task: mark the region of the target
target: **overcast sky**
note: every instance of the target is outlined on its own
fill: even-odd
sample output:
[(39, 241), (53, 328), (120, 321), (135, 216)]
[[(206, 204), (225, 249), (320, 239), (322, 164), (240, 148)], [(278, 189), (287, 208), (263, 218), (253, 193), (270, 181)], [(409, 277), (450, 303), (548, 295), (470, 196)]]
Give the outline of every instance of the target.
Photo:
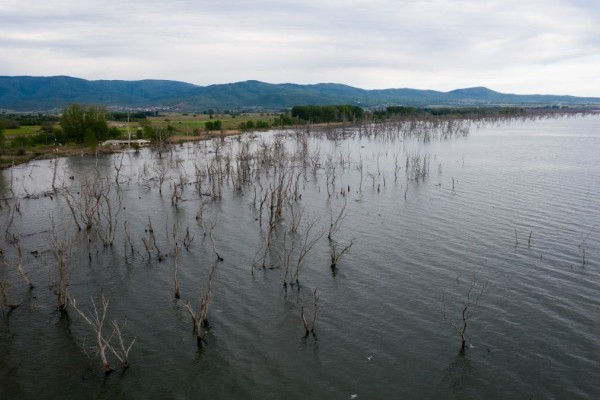
[(568, 94), (600, 97), (600, 0), (304, 0), (300, 2), (285, 0), (51, 0), (1, 0), (0, 5), (0, 75), (26, 75), (41, 76), (66, 75), (88, 79), (170, 79), (202, 85), (236, 82), (253, 79), (271, 83), (309, 83), (332, 82), (368, 89), (405, 87), (446, 91), (458, 88), (485, 86), (498, 91), (512, 93)]

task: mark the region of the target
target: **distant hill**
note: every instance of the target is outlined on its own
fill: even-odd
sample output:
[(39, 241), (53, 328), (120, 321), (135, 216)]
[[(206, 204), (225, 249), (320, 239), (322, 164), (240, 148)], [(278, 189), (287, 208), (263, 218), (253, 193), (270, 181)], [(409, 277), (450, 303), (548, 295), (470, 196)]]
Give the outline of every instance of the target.
[(169, 107), (181, 111), (201, 111), (209, 109), (231, 110), (252, 109), (278, 110), (300, 105), (352, 104), (367, 107), (391, 105), (409, 105), (416, 106), (439, 105), (560, 105), (600, 104), (600, 98), (586, 98), (569, 96), (504, 94), (482, 87), (459, 89), (447, 92), (411, 89), (366, 90), (345, 85), (332, 83), (323, 83), (311, 85), (287, 84), (272, 84), (256, 81), (249, 81), (226, 84), (217, 84), (204, 87), (182, 82), (163, 80), (141, 80), (137, 81), (103, 80), (90, 81), (66, 76), (44, 77), (19, 76), (15, 77), (0, 76), (0, 109), (16, 111), (42, 111), (59, 110), (72, 103), (91, 104), (123, 108)]

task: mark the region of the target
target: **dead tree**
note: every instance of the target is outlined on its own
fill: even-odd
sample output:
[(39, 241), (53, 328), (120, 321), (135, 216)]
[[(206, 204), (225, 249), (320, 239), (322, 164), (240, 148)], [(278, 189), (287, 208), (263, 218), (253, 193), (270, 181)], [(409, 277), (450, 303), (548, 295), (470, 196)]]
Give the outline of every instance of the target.
[(199, 310), (196, 312), (189, 301), (185, 304), (191, 316), (193, 324), (193, 332), (196, 337), (198, 346), (202, 346), (202, 344), (206, 342), (205, 338), (206, 334), (205, 328), (208, 328), (208, 310), (212, 295), (212, 283), (215, 271), (215, 267), (214, 265), (209, 269), (207, 287), (201, 301)]
[[(291, 274), (291, 263), (292, 255), (294, 251), (294, 246), (289, 234), (286, 232), (284, 232), (282, 251), (280, 255), (282, 267), (282, 276), (283, 284), (284, 288), (287, 288), (289, 278)], [(263, 261), (263, 269), (264, 267), (264, 259)], [(266, 258), (266, 252), (265, 255)]]
[(167, 129), (157, 128), (153, 128), (153, 146), (157, 152), (160, 160), (162, 158), (163, 152), (166, 150), (167, 144), (172, 130), (169, 126)]
[(129, 353), (132, 347), (136, 340), (136, 336), (127, 347), (123, 338), (122, 330), (125, 326), (125, 322), (121, 327), (116, 320), (112, 320), (111, 325), (113, 330), (111, 336), (116, 336), (119, 343), (116, 349), (110, 342), (106, 342), (108, 347), (116, 358), (120, 361), (124, 369), (128, 369), (130, 365), (129, 360)]
[(30, 278), (28, 273), (23, 269), (23, 256), (22, 249), (21, 247), (18, 239), (16, 239), (13, 243), (13, 245), (17, 251), (18, 256), (17, 267), (18, 270), (20, 274), (24, 280), (28, 285), (30, 289), (31, 289), (35, 288)]
[(399, 160), (399, 155), (400, 151), (398, 151), (394, 156), (394, 177), (396, 182), (398, 178), (398, 173), (401, 169), (400, 163)]
[(459, 301), (462, 309), (461, 314), (461, 318), (458, 323), (451, 319), (447, 314), (445, 296), (445, 292), (444, 294), (443, 313), (444, 319), (457, 333), (461, 339), (461, 346), (460, 351), (463, 352), (467, 349), (466, 345), (468, 340), (467, 333), (472, 318), (476, 313), (479, 301), (484, 292), (487, 287), (487, 282), (480, 283), (474, 277), (471, 282), (465, 298)]
[(171, 203), (173, 206), (177, 207), (180, 200), (181, 200), (183, 191), (183, 186), (182, 184), (177, 182), (173, 182), (171, 186), (172, 186)]
[(103, 334), (103, 328), (109, 303), (109, 301), (102, 293), (101, 297), (102, 305), (102, 309), (100, 313), (97, 308), (94, 300), (92, 299), (93, 310), (86, 314), (77, 307), (76, 300), (73, 298), (71, 302), (73, 307), (77, 312), (92, 328), (95, 334), (97, 356), (99, 356), (104, 368), (104, 372), (106, 375), (110, 374), (113, 370), (109, 363), (106, 353), (109, 340), (106, 340)]
[(333, 160), (333, 155), (328, 153), (325, 164), (326, 188), (329, 199), (334, 191), (335, 193), (336, 170), (336, 164)]
[(292, 235), (296, 233), (299, 227), (302, 217), (304, 210), (304, 208), (295, 208), (293, 207), (293, 203), (290, 203), (289, 208), (289, 218), (290, 220), (288, 234)]
[(123, 199), (121, 191), (117, 187), (114, 196), (111, 195), (112, 190), (110, 184), (104, 188), (100, 194), (99, 211), (99, 224), (97, 224), (97, 232), (102, 242), (104, 247), (112, 247), (115, 237), (119, 215), (123, 207)]
[(183, 244), (185, 249), (188, 251), (190, 250), (191, 243), (192, 243), (195, 237), (195, 236), (190, 234), (190, 230), (189, 227), (190, 226), (186, 227), (186, 235), (183, 240)]
[[(8, 315), (15, 309), (19, 307), (19, 305), (14, 303), (10, 303), (8, 296), (8, 288), (7, 290), (8, 285), (6, 281), (2, 280), (0, 280), (0, 294), (2, 298), (2, 303), (1, 307), (3, 316), (7, 316)], [(5, 314), (4, 307), (8, 307), (9, 309), (8, 313)]]
[[(106, 375), (110, 374), (113, 370), (108, 360), (107, 349), (120, 361), (124, 369), (130, 367), (129, 358), (129, 353), (137, 338), (134, 338), (127, 346), (124, 341), (122, 330), (125, 326), (125, 322), (121, 327), (115, 319), (111, 321), (112, 331), (108, 337), (104, 332), (104, 323), (106, 319), (109, 302), (109, 300), (101, 293), (102, 309), (100, 313), (92, 297), (92, 310), (86, 313), (80, 310), (77, 306), (75, 299), (71, 300), (73, 307), (77, 312), (92, 328), (94, 332), (96, 343), (95, 350), (101, 361)], [(112, 344), (112, 340), (115, 335), (118, 342), (116, 346)]]
[(65, 192), (65, 196), (71, 196), (79, 212), (80, 219), (88, 231), (95, 227), (99, 222), (99, 212), (101, 205), (101, 199), (103, 190), (103, 186), (100, 181), (99, 177), (97, 175), (92, 179), (88, 179), (82, 184), (80, 197), (76, 198), (68, 191)]
[(16, 234), (13, 232), (11, 232), (11, 228), (14, 224), (14, 219), (17, 214), (21, 214), (20, 207), (20, 201), (13, 191), (11, 186), (11, 191), (13, 199), (14, 199), (14, 203), (12, 207), (9, 206), (9, 213), (7, 217), (7, 221), (5, 231), (5, 238), (10, 242), (16, 240)]
[(305, 339), (311, 332), (316, 337), (315, 329), (318, 316), (318, 301), (319, 297), (317, 294), (317, 288), (313, 293), (313, 314), (312, 319), (310, 325), (307, 321), (305, 313), (305, 307), (306, 306), (302, 305), (301, 310), (301, 319), (303, 323), (305, 331)]
[[(205, 206), (209, 203), (208, 199), (206, 202), (202, 197), (202, 193), (200, 191), (200, 196), (201, 196), (200, 200), (199, 209), (197, 213), (196, 214), (195, 218), (199, 226), (204, 230), (204, 214)], [(203, 233), (206, 234), (206, 232)]]
[(57, 229), (54, 220), (51, 220), (50, 245), (51, 251), (56, 263), (55, 265), (53, 286), (58, 298), (57, 308), (62, 312), (66, 312), (69, 302), (67, 290), (71, 276), (75, 268), (75, 264), (71, 261), (74, 238), (65, 233), (65, 229)]
[[(159, 194), (162, 195), (162, 186), (165, 180), (167, 179), (168, 167), (164, 162), (160, 162), (152, 167), (151, 168), (156, 175), (156, 179), (158, 180), (159, 184)], [(161, 154), (159, 151), (159, 155)]]
[(158, 260), (163, 261), (166, 257), (161, 251), (157, 243), (156, 237), (154, 233), (154, 228), (153, 228), (150, 216), (148, 218), (148, 224), (147, 229), (144, 231), (149, 234), (151, 242), (149, 245), (145, 238), (142, 238), (142, 241), (148, 253), (149, 257), (151, 256), (151, 249), (154, 249), (156, 251)]
[[(311, 231), (312, 231), (315, 225), (316, 221), (312, 221), (307, 227), (304, 236), (301, 249), (300, 248), (297, 260), (294, 271), (292, 284), (299, 284), (299, 277), (304, 267), (304, 262), (307, 255), (312, 249), (317, 242), (321, 239), (323, 235), (322, 231), (315, 233), (311, 235)], [(284, 281), (284, 287), (286, 284)]]
[(344, 202), (342, 208), (338, 213), (334, 213), (333, 207), (330, 202), (329, 204), (330, 218), (330, 222), (328, 234), (327, 238), (331, 241), (333, 240), (333, 236), (340, 228), (345, 216), (346, 203), (346, 199), (344, 197)]
[(335, 270), (337, 265), (338, 260), (347, 252), (349, 251), (353, 244), (351, 240), (347, 245), (343, 245), (338, 249), (339, 242), (333, 242), (330, 246), (331, 254), (330, 252), (331, 260), (331, 264), (330, 266), (332, 270)]
[(589, 230), (591, 231), (584, 237), (583, 241), (579, 244), (578, 248), (581, 249), (582, 253), (582, 267), (585, 267), (586, 263), (587, 265), (586, 252), (586, 242), (593, 230)]
[(128, 253), (131, 252), (131, 256), (133, 257), (136, 251), (128, 226), (128, 220), (124, 221), (124, 228), (125, 240), (123, 243), (123, 247), (125, 259), (125, 261), (128, 265), (129, 261)]
[(53, 192), (57, 192), (56, 183), (58, 168), (58, 163), (59, 159), (58, 158), (54, 158), (53, 176), (52, 180), (52, 184), (51, 186), (53, 190)]
[(179, 257), (182, 247), (178, 240), (179, 222), (177, 218), (173, 226), (172, 231), (173, 243), (173, 247), (171, 251), (171, 255), (173, 259), (174, 267), (174, 282), (175, 288), (174, 299), (180, 299), (179, 286), (178, 272), (179, 264)]
[(214, 229), (216, 226), (218, 218), (215, 218), (215, 220), (211, 222), (210, 233), (210, 237), (212, 244), (213, 251), (217, 257), (217, 261), (224, 261), (224, 259), (218, 252), (216, 248), (216, 246), (213, 233)]
[(72, 194), (67, 186), (63, 184), (62, 192), (64, 196), (65, 200), (70, 211), (74, 221), (79, 231), (83, 230), (82, 229), (78, 219), (74, 204), (76, 204), (76, 200)]
[(123, 163), (124, 155), (122, 152), (120, 156), (121, 157), (117, 156), (113, 159), (113, 164), (115, 171), (115, 182), (118, 186), (119, 184), (119, 180), (120, 172), (123, 166)]
[(362, 192), (362, 187), (363, 177), (364, 167), (362, 157), (362, 155), (361, 155), (357, 166), (357, 170), (358, 170), (360, 174), (359, 191), (360, 192)]

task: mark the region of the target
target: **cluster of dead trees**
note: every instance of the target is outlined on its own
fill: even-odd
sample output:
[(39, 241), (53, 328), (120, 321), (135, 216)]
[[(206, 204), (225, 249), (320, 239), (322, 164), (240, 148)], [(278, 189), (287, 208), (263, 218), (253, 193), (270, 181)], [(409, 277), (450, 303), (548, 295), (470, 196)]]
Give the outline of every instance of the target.
[[(172, 260), (173, 300), (181, 299), (180, 274), (185, 253), (189, 251), (199, 230), (214, 255), (203, 292), (195, 295), (199, 302), (186, 301), (198, 345), (206, 344), (209, 308), (213, 294), (216, 265), (225, 259), (218, 246), (218, 212), (214, 211), (225, 195), (244, 196), (254, 214), (262, 245), (252, 266), (252, 274), (258, 269), (278, 270), (283, 288), (299, 287), (311, 253), (322, 243), (329, 248), (329, 266), (335, 275), (344, 256), (349, 255), (356, 239), (343, 236), (349, 229), (341, 229), (348, 214), (347, 200), (352, 188), (344, 182), (344, 173), (360, 173), (360, 182), (354, 191), (362, 192), (364, 177), (374, 193), (386, 188), (386, 172), (397, 181), (404, 167), (407, 189), (410, 182), (422, 182), (429, 177), (430, 156), (402, 148), (354, 159), (339, 144), (342, 139), (353, 136), (374, 138), (378, 140), (415, 139), (419, 141), (442, 140), (467, 135), (474, 121), (451, 119), (446, 120), (392, 120), (363, 124), (352, 129), (345, 126), (283, 131), (259, 138), (247, 135), (186, 146), (187, 156), (162, 143), (155, 157), (138, 171), (132, 171), (125, 154), (113, 155), (112, 173), (100, 173), (98, 167), (82, 178), (72, 179), (61, 175), (58, 160), (53, 165), (50, 196), (61, 211), (51, 218), (47, 232), (47, 252), (53, 258), (50, 286), (56, 294), (56, 308), (65, 314), (70, 304), (96, 335), (96, 350), (106, 371), (112, 370), (107, 355), (112, 353), (125, 367), (129, 365), (129, 352), (135, 339), (126, 346), (122, 334), (123, 326), (114, 321), (106, 322), (109, 301), (102, 295), (98, 305), (93, 301), (90, 311), (83, 311), (69, 295), (69, 284), (85, 253), (90, 264), (105, 251), (117, 252), (122, 248), (113, 244), (122, 243), (123, 262), (129, 266), (135, 257), (149, 261)], [(127, 220), (123, 186), (132, 184), (171, 200), (172, 222), (154, 221), (150, 214), (143, 233), (132, 232)], [(13, 192), (1, 207), (6, 243), (10, 244), (16, 258), (15, 269), (29, 287), (35, 286), (24, 260), (26, 255), (20, 233), (20, 196)], [(463, 350), (467, 342), (467, 331), (485, 287), (474, 280), (463, 302), (462, 319), (457, 322), (450, 318), (444, 305), (444, 318), (460, 336)], [(322, 194), (326, 210), (311, 215), (303, 206), (302, 199), (306, 185)], [(312, 307), (301, 306), (301, 320), (307, 334), (314, 333), (318, 317), (318, 295), (314, 289)], [(185, 226), (176, 212), (186, 201), (197, 203), (196, 227)], [(13, 310), (19, 305), (11, 301), (7, 281), (0, 278), (0, 294), (3, 312)], [(329, 151), (316, 145), (312, 137), (325, 138), (332, 143)], [(379, 162), (393, 157), (393, 171), (387, 171)], [(6, 268), (5, 256), (0, 250), (0, 255)]]

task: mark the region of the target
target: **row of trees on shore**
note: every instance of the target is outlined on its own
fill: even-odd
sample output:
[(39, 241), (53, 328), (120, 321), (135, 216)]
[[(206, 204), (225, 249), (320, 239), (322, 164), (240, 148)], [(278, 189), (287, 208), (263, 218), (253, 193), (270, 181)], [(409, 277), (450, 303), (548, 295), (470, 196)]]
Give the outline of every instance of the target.
[[(254, 119), (240, 122), (235, 125), (217, 118), (199, 122), (204, 129), (194, 128), (192, 133), (176, 124), (171, 124), (170, 119), (165, 119), (166, 124), (153, 125), (148, 116), (156, 116), (156, 112), (124, 112), (108, 111), (105, 107), (89, 106), (73, 104), (63, 110), (62, 115), (28, 114), (1, 114), (0, 119), (0, 145), (4, 156), (9, 148), (18, 155), (35, 154), (38, 147), (59, 146), (71, 144), (93, 147), (106, 140), (124, 138), (124, 130), (110, 125), (109, 121), (132, 122), (131, 137), (137, 139), (147, 139), (161, 146), (169, 138), (176, 135), (189, 135), (200, 136), (201, 130), (208, 134), (234, 129), (244, 132), (291, 127), (307, 126), (309, 130), (311, 124), (334, 124), (355, 125), (376, 124), (399, 121), (416, 122), (420, 121), (471, 120), (484, 120), (526, 117), (549, 114), (563, 113), (572, 114), (590, 112), (585, 108), (514, 107), (432, 107), (390, 106), (376, 110), (367, 110), (355, 105), (300, 105), (269, 119)], [(12, 130), (23, 126), (39, 126), (37, 133), (13, 134)], [(4, 160), (4, 165), (10, 165), (11, 161)]]

